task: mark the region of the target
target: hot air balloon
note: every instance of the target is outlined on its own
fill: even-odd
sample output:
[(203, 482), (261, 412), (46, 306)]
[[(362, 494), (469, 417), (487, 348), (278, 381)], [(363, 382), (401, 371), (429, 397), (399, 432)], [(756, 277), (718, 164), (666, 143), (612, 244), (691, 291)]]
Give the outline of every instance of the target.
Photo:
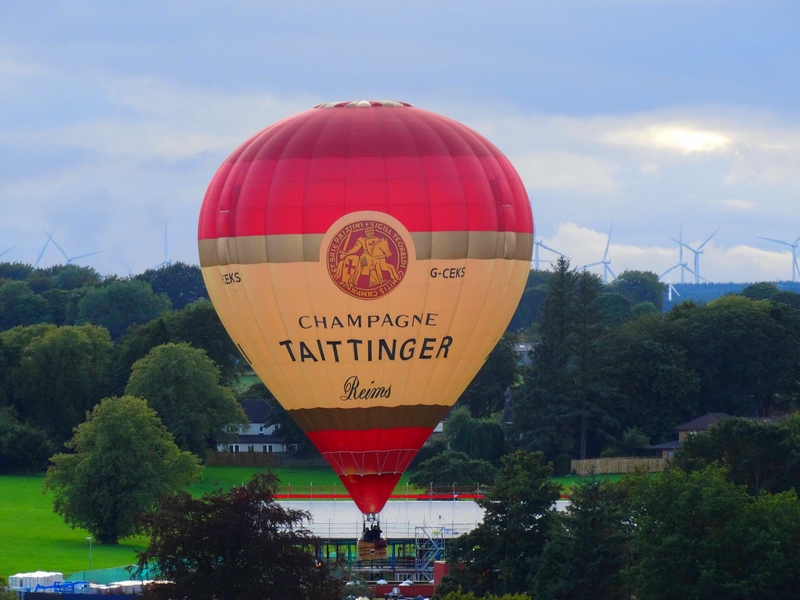
[(360, 510), (369, 516), (379, 513), (415, 454), (476, 374), (503, 333), (519, 301), (531, 266), (533, 222), (528, 198), (520, 178), (506, 157), (480, 134), (449, 118), (395, 100), (325, 103), (271, 125), (248, 139), (222, 164), (207, 189), (199, 220), (199, 256), (208, 293), (227, 331), (255, 372), (331, 464)]

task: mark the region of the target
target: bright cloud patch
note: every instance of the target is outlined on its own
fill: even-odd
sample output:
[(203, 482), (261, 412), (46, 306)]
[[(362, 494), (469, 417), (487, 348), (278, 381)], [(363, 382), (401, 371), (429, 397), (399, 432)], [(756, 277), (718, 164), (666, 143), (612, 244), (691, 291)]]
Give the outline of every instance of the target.
[(733, 142), (731, 138), (723, 133), (707, 130), (703, 130), (671, 125), (653, 125), (639, 129), (625, 129), (607, 132), (601, 136), (602, 140), (610, 144), (626, 146), (639, 146), (662, 150), (678, 151), (683, 153), (704, 152), (718, 152), (727, 150)]

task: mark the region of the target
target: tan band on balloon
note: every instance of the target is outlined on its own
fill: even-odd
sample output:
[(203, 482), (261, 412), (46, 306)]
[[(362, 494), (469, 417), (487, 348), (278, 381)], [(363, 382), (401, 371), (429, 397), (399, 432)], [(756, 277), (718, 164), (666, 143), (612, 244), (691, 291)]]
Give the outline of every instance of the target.
[(402, 425), (403, 428), (430, 428), (442, 420), (449, 410), (450, 406), (432, 405), (413, 405), (409, 406), (360, 408), (346, 409), (326, 409), (322, 408), (293, 410), (287, 411), (304, 432), (313, 431), (335, 430), (344, 431), (351, 430), (392, 429)]
[[(248, 236), (199, 240), (200, 267), (209, 267), (236, 264), (288, 263), (303, 262), (319, 262), (323, 234), (286, 234), (282, 235)], [(450, 231), (446, 232), (419, 232), (411, 233), (417, 260), (484, 259), (531, 260), (533, 245), (533, 234), (527, 233), (486, 231)]]

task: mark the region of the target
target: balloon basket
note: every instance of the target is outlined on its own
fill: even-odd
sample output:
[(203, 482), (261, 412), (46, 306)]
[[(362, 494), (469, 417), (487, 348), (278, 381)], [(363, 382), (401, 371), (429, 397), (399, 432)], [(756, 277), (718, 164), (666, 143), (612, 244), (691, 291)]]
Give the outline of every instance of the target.
[(387, 558), (387, 541), (383, 538), (375, 542), (366, 542), (361, 540), (357, 541), (358, 559), (362, 561), (367, 560), (375, 560)]

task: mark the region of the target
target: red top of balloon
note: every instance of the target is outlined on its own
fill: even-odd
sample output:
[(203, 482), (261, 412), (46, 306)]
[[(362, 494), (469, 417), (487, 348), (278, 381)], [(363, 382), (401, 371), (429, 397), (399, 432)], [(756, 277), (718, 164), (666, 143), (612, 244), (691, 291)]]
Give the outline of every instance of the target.
[(325, 233), (332, 223), (347, 213), (362, 210), (378, 210), (397, 218), (411, 231), (511, 231), (532, 233), (533, 225), (528, 198), (520, 179), (506, 157), (487, 139), (452, 119), (397, 101), (363, 101), (325, 103), (273, 124), (251, 137), (232, 153), (217, 172), (206, 194), (199, 225), (199, 239), (260, 235)]

